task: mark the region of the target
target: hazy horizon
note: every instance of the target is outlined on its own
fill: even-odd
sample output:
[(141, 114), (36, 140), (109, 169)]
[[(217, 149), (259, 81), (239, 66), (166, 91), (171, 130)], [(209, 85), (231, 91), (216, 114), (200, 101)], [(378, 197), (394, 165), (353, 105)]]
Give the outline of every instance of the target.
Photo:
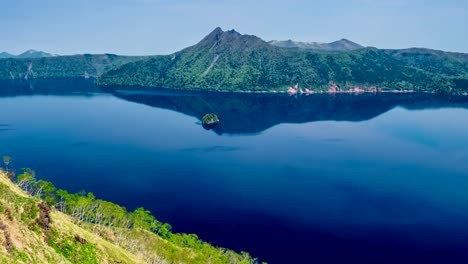
[(310, 2), (303, 0), (291, 1), (287, 3), (280, 1), (235, 1), (220, 2), (205, 0), (195, 3), (185, 0), (114, 0), (62, 2), (57, 0), (47, 0), (39, 2), (26, 0), (3, 3), (0, 19), (0, 28), (6, 38), (0, 44), (0, 52), (6, 52), (17, 55), (29, 49), (33, 49), (55, 54), (66, 55), (89, 53), (111, 53), (125, 55), (146, 55), (169, 54), (196, 43), (218, 26), (225, 30), (234, 29), (243, 34), (255, 35), (266, 41), (275, 40), (291, 40), (307, 42), (330, 42), (345, 38), (364, 46), (395, 49), (418, 47), (468, 53), (468, 7), (468, 3), (452, 0), (443, 2), (418, 0), (410, 3), (400, 0), (393, 1), (385, 0), (379, 2), (364, 0), (343, 1), (343, 0)]

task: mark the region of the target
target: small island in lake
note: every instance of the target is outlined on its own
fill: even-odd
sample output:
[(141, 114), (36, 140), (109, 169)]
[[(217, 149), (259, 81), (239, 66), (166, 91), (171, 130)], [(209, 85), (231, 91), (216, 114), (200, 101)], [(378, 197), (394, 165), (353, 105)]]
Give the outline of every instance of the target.
[(218, 125), (219, 121), (218, 115), (211, 113), (203, 116), (202, 120), (202, 124), (204, 128), (209, 129), (213, 128)]

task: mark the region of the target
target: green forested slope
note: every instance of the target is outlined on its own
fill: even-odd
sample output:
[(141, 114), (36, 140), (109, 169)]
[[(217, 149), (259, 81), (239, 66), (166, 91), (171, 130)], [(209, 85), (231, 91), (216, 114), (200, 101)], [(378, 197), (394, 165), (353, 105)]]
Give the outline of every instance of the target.
[(96, 55), (87, 54), (83, 55), (61, 56), (38, 58), (14, 59), (15, 58), (5, 59), (0, 59), (0, 80), (28, 79), (41, 78), (65, 78), (88, 77), (96, 77), (111, 69), (118, 67), (126, 63), (143, 59), (144, 57), (139, 57), (119, 56), (110, 54)]
[(373, 48), (360, 48), (342, 51), (318, 51), (303, 49), (284, 48), (272, 45), (255, 36), (241, 34), (233, 30), (227, 31), (217, 28), (195, 45), (170, 55), (145, 57), (130, 57), (107, 54), (101, 55), (90, 55), (60, 56), (30, 59), (0, 59), (0, 80), (55, 78), (97, 77), (100, 86), (138, 86), (189, 89), (243, 91), (284, 91), (287, 87), (296, 85), (316, 91), (327, 91), (331, 85), (341, 90), (358, 89), (407, 90), (437, 92), (453, 94), (466, 94), (468, 90), (468, 54), (438, 51), (426, 49), (384, 50)]
[[(465, 79), (467, 70), (463, 64), (453, 62), (451, 57), (448, 63), (453, 63), (453, 71), (435, 71), (417, 64), (400, 58), (390, 52), (373, 48), (366, 48), (344, 52), (317, 52), (304, 50), (281, 48), (268, 44), (256, 36), (242, 35), (234, 31), (223, 31), (218, 28), (197, 44), (172, 55), (157, 57), (124, 65), (106, 73), (97, 80), (99, 84), (105, 86), (140, 86), (193, 89), (229, 90), (233, 91), (246, 90), (283, 90), (287, 87), (296, 84), (316, 90), (328, 90), (330, 83), (336, 83), (343, 89), (359, 87), (364, 89), (373, 86), (383, 89), (402, 89), (444, 92), (464, 92), (468, 87), (457, 81)], [(443, 64), (448, 62), (437, 62)]]

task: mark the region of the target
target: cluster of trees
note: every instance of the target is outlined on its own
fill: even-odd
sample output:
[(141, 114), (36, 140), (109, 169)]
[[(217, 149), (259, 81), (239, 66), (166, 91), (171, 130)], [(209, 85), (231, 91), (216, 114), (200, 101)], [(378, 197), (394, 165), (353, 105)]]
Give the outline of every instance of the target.
[(110, 227), (125, 228), (134, 228), (146, 230), (153, 232), (165, 238), (170, 238), (171, 226), (166, 223), (162, 223), (155, 219), (151, 212), (142, 208), (138, 208), (133, 211), (127, 211), (126, 208), (108, 201), (98, 199), (90, 192), (82, 191), (75, 193), (70, 193), (65, 190), (56, 188), (52, 182), (37, 179), (35, 171), (28, 168), (23, 168), (22, 173), (16, 176), (15, 181), (19, 187), (33, 196), (42, 199), (50, 206), (72, 217), (79, 222), (83, 222)]

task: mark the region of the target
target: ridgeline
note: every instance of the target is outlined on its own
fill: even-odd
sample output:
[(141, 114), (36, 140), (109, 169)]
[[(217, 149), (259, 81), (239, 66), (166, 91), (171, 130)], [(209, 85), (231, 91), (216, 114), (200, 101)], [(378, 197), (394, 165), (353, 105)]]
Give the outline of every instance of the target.
[(0, 59), (0, 80), (50, 78), (97, 77), (97, 84), (111, 90), (124, 86), (126, 90), (135, 87), (154, 87), (178, 89), (229, 91), (246, 92), (251, 91), (266, 92), (286, 92), (289, 86), (297, 86), (313, 93), (330, 92), (336, 93), (373, 92), (427, 92), (464, 95), (468, 94), (468, 54), (448, 52), (416, 48), (400, 50), (385, 50), (362, 46), (345, 39), (331, 43), (267, 42), (255, 36), (240, 34), (234, 30), (224, 31), (218, 27), (197, 44), (170, 55), (139, 57), (132, 57), (107, 54), (103, 55), (89, 55), (59, 56), (21, 59), (17, 58)]
[(98, 84), (104, 86), (137, 86), (209, 90), (244, 91), (284, 91), (290, 86), (297, 85), (303, 88), (307, 88), (313, 92), (328, 92), (333, 86), (335, 91), (353, 91), (357, 89), (361, 91), (417, 91), (459, 94), (465, 94), (468, 90), (468, 72), (467, 55), (441, 52), (442, 56), (437, 51), (409, 50), (397, 52), (372, 48), (353, 48), (349, 50), (327, 52), (308, 49), (286, 48), (272, 45), (255, 36), (241, 34), (233, 30), (225, 31), (217, 28), (197, 44), (171, 55), (158, 57), (127, 64), (106, 73), (98, 79)]

